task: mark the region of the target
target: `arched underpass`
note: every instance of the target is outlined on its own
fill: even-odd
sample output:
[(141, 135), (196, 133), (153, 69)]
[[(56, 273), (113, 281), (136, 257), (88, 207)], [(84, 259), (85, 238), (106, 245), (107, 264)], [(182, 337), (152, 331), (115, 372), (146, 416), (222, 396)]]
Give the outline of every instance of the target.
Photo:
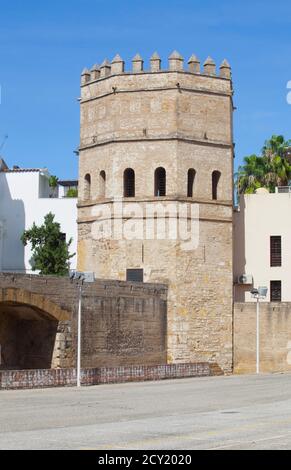
[(51, 302), (41, 295), (32, 293), (21, 289), (1, 289), (0, 312), (0, 344), (1, 348), (0, 353), (1, 360), (0, 369), (45, 369), (60, 366), (60, 350), (63, 345), (60, 344), (59, 329), (60, 321), (69, 320), (69, 314), (58, 306)]

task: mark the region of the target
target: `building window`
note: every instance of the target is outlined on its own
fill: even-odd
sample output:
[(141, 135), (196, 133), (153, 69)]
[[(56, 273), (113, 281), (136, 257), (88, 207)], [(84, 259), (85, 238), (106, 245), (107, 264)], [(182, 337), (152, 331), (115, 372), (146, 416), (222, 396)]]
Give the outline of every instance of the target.
[(195, 178), (196, 173), (194, 169), (189, 169), (188, 172), (187, 189), (187, 197), (193, 197), (194, 184)]
[(271, 267), (281, 267), (282, 263), (282, 249), (281, 236), (271, 236), (270, 239), (270, 263)]
[(85, 200), (89, 200), (91, 196), (91, 178), (90, 174), (86, 174), (84, 180), (84, 198)]
[(126, 280), (130, 282), (143, 282), (143, 269), (127, 269), (126, 274)]
[(105, 197), (106, 187), (106, 174), (104, 170), (102, 170), (99, 175), (99, 196), (101, 197)]
[(166, 196), (166, 172), (164, 168), (160, 167), (155, 170), (155, 196), (162, 197), (162, 196)]
[(135, 173), (133, 169), (129, 168), (124, 171), (124, 197), (135, 197)]
[(271, 281), (270, 284), (270, 296), (271, 302), (281, 302), (281, 281)]
[(212, 198), (213, 200), (217, 200), (218, 198), (218, 186), (221, 175), (222, 174), (218, 171), (214, 171), (212, 174)]

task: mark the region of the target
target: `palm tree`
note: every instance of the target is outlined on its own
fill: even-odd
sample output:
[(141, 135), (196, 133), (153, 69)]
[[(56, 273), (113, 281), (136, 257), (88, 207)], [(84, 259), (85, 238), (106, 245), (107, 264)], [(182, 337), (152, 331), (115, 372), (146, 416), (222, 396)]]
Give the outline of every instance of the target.
[(266, 187), (270, 192), (274, 192), (277, 186), (288, 186), (291, 178), (291, 165), (287, 156), (291, 145), (291, 141), (285, 141), (284, 137), (280, 135), (273, 135), (270, 139), (266, 141), (262, 151), (262, 156), (252, 155), (244, 158), (244, 164), (238, 168), (238, 172), (235, 176), (236, 180), (235, 184), (238, 194), (246, 193), (247, 194), (254, 193), (259, 187)]
[(57, 197), (58, 190), (57, 192), (58, 184), (58, 177), (51, 175), (49, 178), (49, 186), (52, 190), (50, 197)]
[(274, 192), (276, 186), (288, 186), (291, 176), (291, 166), (287, 160), (287, 159), (281, 157), (278, 155), (270, 158), (265, 159), (265, 166), (266, 172), (264, 178), (265, 184), (271, 192)]
[(271, 192), (274, 192), (276, 186), (288, 186), (291, 175), (291, 167), (286, 157), (287, 155), (287, 151), (290, 147), (290, 140), (285, 142), (284, 136), (280, 135), (273, 135), (270, 139), (266, 141), (264, 146), (262, 150), (262, 158), (264, 159), (265, 163), (266, 172), (265, 177), (265, 184)]
[(49, 186), (53, 188), (56, 188), (58, 184), (58, 177), (53, 175), (52, 174), (49, 178)]
[(279, 136), (275, 135), (273, 135), (270, 139), (266, 141), (262, 150), (262, 156), (272, 159), (275, 156), (280, 156), (282, 159), (285, 155), (286, 151), (290, 146), (291, 144), (291, 140), (285, 141), (284, 136), (280, 135)]
[(247, 193), (247, 194), (254, 193), (259, 187), (263, 186), (265, 171), (264, 162), (262, 158), (254, 154), (244, 158), (244, 165), (240, 166), (236, 175), (236, 186), (238, 194)]

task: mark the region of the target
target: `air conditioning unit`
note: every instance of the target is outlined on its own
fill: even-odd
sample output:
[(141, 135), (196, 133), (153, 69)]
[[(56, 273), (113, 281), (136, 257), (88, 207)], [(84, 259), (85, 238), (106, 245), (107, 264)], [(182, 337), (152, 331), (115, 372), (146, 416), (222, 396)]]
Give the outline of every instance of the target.
[(238, 277), (238, 284), (245, 285), (252, 285), (253, 283), (253, 276), (251, 275), (243, 274)]

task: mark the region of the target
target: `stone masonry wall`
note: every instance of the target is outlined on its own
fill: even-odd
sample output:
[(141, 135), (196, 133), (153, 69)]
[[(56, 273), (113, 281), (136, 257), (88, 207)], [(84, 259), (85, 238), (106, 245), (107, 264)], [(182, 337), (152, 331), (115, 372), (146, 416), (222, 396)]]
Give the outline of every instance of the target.
[[(291, 303), (274, 303), (260, 302), (260, 368), (261, 372), (291, 372)], [(234, 303), (234, 372), (239, 374), (246, 373), (255, 373), (256, 369), (256, 302)]]
[[(165, 286), (154, 284), (134, 284), (116, 281), (97, 280), (93, 284), (83, 284), (82, 307), (82, 367), (116, 366), (138, 364), (162, 364), (166, 362), (167, 310), (166, 304), (167, 290)], [(25, 342), (25, 350), (31, 353), (30, 366), (39, 368), (39, 364), (32, 362), (35, 357), (32, 347), (33, 343), (38, 344), (39, 338), (47, 322), (51, 319), (52, 326), (57, 325), (55, 331), (55, 344), (51, 353), (52, 367), (74, 367), (76, 363), (76, 342), (77, 326), (78, 286), (67, 278), (13, 274), (0, 274), (0, 337), (3, 345), (17, 339), (16, 328), (4, 328), (5, 319), (13, 315), (13, 322), (19, 326), (25, 324), (25, 329), (16, 346), (18, 350)], [(30, 293), (32, 299), (41, 294), (51, 301), (51, 304), (60, 306), (70, 314), (70, 318), (56, 322), (53, 316), (54, 312), (31, 309), (28, 304), (20, 304), (24, 297), (23, 291)], [(34, 315), (33, 321), (28, 319), (24, 321), (23, 316), (28, 315), (30, 319)], [(15, 366), (21, 365), (21, 359)], [(42, 317), (45, 313), (46, 320)]]
[[(123, 68), (103, 64), (100, 74), (95, 71), (82, 74), (81, 99), (81, 120), (79, 168), (78, 235), (78, 265), (80, 270), (93, 270), (98, 277), (125, 280), (127, 268), (143, 269), (145, 282), (166, 283), (169, 287), (167, 325), (167, 359), (169, 363), (200, 361), (216, 362), (227, 372), (232, 372), (232, 248), (233, 170), (232, 98), (233, 92), (229, 66), (225, 63), (227, 73), (216, 77), (214, 64), (209, 60), (203, 73), (195, 72), (183, 70), (183, 59), (176, 52), (169, 59), (169, 70), (160, 70), (160, 61), (148, 71), (123, 72)], [(180, 233), (176, 238), (162, 237), (147, 237), (145, 232), (130, 237), (124, 233), (131, 225), (133, 233), (138, 221), (147, 221), (152, 218), (146, 216), (147, 208), (155, 209), (157, 205), (181, 204), (190, 208), (199, 205), (199, 246), (184, 251)], [(135, 197), (123, 198), (124, 171), (129, 167), (135, 172)], [(155, 170), (162, 166), (166, 172), (166, 196), (155, 197)], [(187, 197), (187, 178), (189, 169), (196, 171), (192, 197)], [(217, 200), (213, 200), (212, 177), (214, 171), (220, 172)], [(151, 221), (166, 220), (166, 226), (178, 216), (158, 215)], [(116, 200), (122, 201), (123, 214), (113, 213), (112, 209)], [(120, 232), (117, 236), (110, 231), (114, 222), (120, 223)], [(186, 215), (188, 225), (193, 219), (192, 215)], [(100, 172), (105, 172), (107, 181), (100, 177)], [(91, 182), (88, 186), (88, 174)]]
[(124, 240), (102, 241), (90, 240), (91, 254), (90, 260), (86, 265), (87, 269), (94, 269), (99, 277), (125, 279), (126, 267), (143, 267), (146, 279), (152, 282), (162, 282), (169, 286), (167, 307), (168, 307), (168, 362), (203, 361), (218, 362), (225, 371), (230, 372), (232, 363), (232, 235), (231, 214), (226, 206), (225, 211), (225, 221), (217, 222), (201, 220), (199, 225), (200, 239), (197, 249), (189, 251), (183, 251), (183, 245), (175, 241), (155, 240)]

